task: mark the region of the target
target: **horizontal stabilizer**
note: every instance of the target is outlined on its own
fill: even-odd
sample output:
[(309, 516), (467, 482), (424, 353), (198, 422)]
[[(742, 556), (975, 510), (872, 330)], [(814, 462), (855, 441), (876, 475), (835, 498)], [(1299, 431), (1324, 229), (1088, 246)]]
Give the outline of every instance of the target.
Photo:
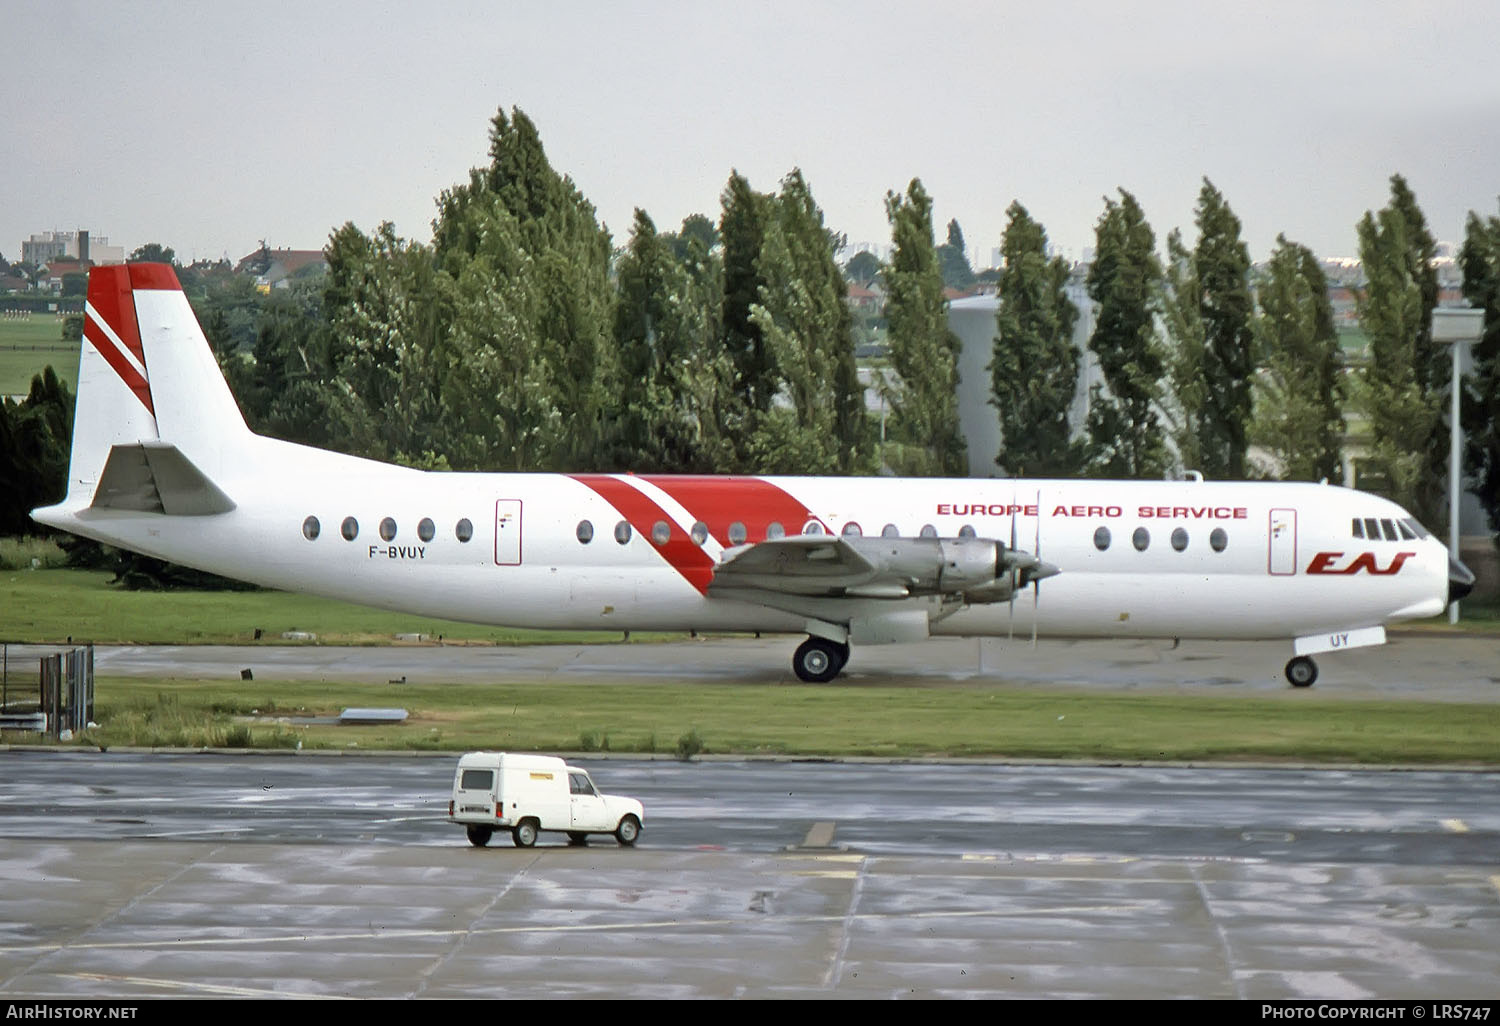
[(161, 513), (177, 516), (201, 516), (228, 512), (236, 508), (236, 504), (174, 446), (165, 442), (150, 441), (136, 444), (112, 446), (91, 503), (91, 508)]

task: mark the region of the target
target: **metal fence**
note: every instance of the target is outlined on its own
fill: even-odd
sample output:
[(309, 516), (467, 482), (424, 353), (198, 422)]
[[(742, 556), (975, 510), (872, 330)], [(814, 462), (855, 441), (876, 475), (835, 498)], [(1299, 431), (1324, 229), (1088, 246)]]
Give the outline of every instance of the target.
[(94, 710), (94, 654), (92, 645), (75, 647), (0, 643), (0, 729), (45, 732), (56, 738), (65, 730), (80, 731), (93, 721)]

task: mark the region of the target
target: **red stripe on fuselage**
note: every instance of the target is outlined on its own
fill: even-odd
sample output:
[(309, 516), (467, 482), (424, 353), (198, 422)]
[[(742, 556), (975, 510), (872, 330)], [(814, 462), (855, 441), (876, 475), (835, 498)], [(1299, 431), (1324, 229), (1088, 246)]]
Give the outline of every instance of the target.
[[(92, 268), (89, 276), (87, 302), (124, 344), (142, 368), (146, 365), (137, 322), (128, 265)], [(154, 409), (148, 381), (118, 350), (114, 344), (90, 318), (86, 318), (83, 334), (154, 417)]]
[[(698, 591), (705, 594), (713, 575), (713, 558), (689, 538), (659, 504), (628, 483), (617, 478), (600, 474), (573, 474), (572, 478), (587, 486), (612, 505), (627, 521), (644, 542), (654, 548)], [(652, 530), (657, 522), (665, 522), (669, 528), (667, 544), (657, 545), (652, 537)]]
[(760, 478), (728, 476), (645, 476), (644, 480), (663, 490), (708, 527), (710, 534), (722, 545), (730, 547), (729, 526), (736, 522), (744, 525), (746, 532), (744, 542), (753, 543), (765, 540), (768, 526), (773, 522), (780, 523), (786, 534), (800, 534), (806, 521), (817, 519), (803, 503), (778, 486)]

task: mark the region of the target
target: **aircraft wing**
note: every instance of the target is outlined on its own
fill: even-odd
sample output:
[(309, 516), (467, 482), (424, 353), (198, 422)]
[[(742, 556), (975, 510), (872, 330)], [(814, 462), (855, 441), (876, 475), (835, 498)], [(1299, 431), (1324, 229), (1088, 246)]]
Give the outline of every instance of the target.
[(901, 597), (909, 592), (899, 583), (876, 582), (880, 569), (842, 538), (826, 535), (797, 535), (729, 549), (716, 569), (710, 587), (710, 594), (736, 589), (758, 589), (797, 595), (820, 596), (862, 595), (866, 597)]

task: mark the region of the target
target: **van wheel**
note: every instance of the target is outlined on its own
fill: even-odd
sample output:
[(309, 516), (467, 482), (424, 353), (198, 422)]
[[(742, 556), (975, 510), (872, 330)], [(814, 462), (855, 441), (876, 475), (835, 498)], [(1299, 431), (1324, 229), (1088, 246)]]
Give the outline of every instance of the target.
[(578, 846), (586, 845), (587, 841), (587, 834), (583, 832), (569, 832), (568, 836), (571, 844)]
[(627, 846), (633, 846), (638, 838), (640, 831), (640, 824), (634, 815), (627, 815), (620, 822), (615, 833), (616, 838), (620, 845)]
[(528, 819), (523, 821), (513, 828), (512, 834), (514, 843), (517, 847), (528, 848), (535, 845), (538, 834), (538, 826), (536, 820)]
[(468, 840), (472, 845), (482, 847), (488, 843), (492, 836), (493, 832), (492, 828), (485, 826), (473, 825), (469, 825), (466, 829)]

